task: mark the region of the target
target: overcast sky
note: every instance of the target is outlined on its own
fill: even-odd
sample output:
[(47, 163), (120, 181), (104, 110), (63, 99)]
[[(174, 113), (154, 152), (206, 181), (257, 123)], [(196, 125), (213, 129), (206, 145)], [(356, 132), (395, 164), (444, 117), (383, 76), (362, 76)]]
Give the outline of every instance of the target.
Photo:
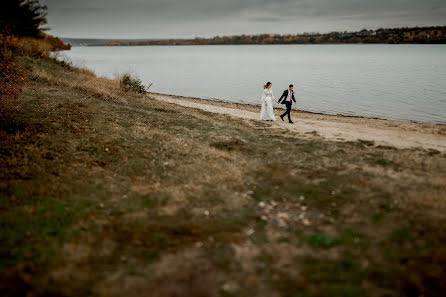
[(49, 33), (61, 37), (100, 38), (171, 38), (243, 34), (323, 32), (351, 30), (359, 30), (365, 28), (371, 28), (425, 25), (446, 25), (446, 0), (41, 0), (49, 7), (48, 24), (52, 29)]

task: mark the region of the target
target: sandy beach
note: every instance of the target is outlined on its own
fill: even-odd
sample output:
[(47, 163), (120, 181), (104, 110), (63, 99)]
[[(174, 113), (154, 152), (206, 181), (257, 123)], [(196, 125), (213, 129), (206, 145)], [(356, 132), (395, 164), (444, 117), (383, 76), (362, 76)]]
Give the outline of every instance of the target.
[[(299, 133), (306, 137), (321, 137), (327, 140), (334, 141), (356, 141), (360, 140), (371, 141), (377, 145), (386, 146), (391, 146), (402, 149), (421, 148), (441, 151), (446, 152), (446, 126), (398, 121), (334, 115), (330, 115), (318, 114), (293, 110), (292, 117), (294, 124), (289, 124), (287, 121), (281, 122), (279, 115), (284, 111), (275, 103), (275, 112), (277, 119), (274, 123), (267, 123), (272, 129), (284, 129)], [(158, 100), (184, 106), (203, 110), (208, 112), (229, 115), (233, 117), (249, 120), (259, 120), (259, 112), (260, 108), (256, 106), (186, 97), (150, 93), (148, 96)]]

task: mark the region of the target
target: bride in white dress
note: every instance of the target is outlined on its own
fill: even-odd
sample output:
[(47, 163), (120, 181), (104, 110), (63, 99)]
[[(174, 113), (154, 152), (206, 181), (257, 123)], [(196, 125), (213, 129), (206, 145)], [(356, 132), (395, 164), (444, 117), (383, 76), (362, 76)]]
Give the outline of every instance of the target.
[(262, 95), (262, 103), (260, 115), (260, 120), (271, 121), (275, 121), (275, 117), (273, 107), (273, 99), (276, 100), (273, 94), (273, 92), (271, 88), (272, 84), (271, 82), (267, 82), (264, 87), (264, 89)]

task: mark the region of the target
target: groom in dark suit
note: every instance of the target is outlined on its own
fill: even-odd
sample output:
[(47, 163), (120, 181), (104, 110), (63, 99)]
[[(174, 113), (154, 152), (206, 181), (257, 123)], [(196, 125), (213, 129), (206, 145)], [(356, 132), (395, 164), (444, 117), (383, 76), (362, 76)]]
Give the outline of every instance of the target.
[(290, 84), (288, 89), (284, 91), (281, 97), (279, 98), (278, 103), (285, 104), (287, 109), (286, 112), (281, 115), (280, 117), (284, 122), (284, 116), (287, 115), (288, 115), (288, 117), (289, 123), (293, 123), (290, 116), (292, 104), (292, 102), (296, 103), (296, 102), (294, 95), (293, 86), (294, 85)]

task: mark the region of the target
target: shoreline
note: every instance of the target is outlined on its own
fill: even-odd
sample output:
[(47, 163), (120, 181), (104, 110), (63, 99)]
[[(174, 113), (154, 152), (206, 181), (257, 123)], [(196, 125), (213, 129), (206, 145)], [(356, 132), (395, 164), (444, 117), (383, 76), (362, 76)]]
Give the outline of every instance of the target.
[[(418, 148), (446, 152), (446, 125), (422, 123), (344, 115), (334, 115), (304, 111), (293, 109), (292, 113), (293, 125), (281, 121), (278, 117), (282, 109), (275, 106), (276, 122), (271, 123), (265, 122), (267, 126), (297, 132), (306, 137), (320, 137), (332, 141), (363, 141), (372, 142), (377, 145), (393, 147), (403, 149), (411, 149)], [(235, 103), (218, 100), (154, 93), (149, 92), (146, 96), (159, 100), (192, 108), (204, 110), (213, 113), (224, 114), (247, 120), (255, 120), (261, 122), (258, 118), (259, 112), (259, 106), (252, 104)]]
[[(424, 125), (442, 126), (446, 128), (446, 123), (436, 123), (420, 122), (412, 120), (406, 120), (390, 119), (375, 117), (370, 117), (357, 115), (353, 115), (338, 113), (328, 113), (297, 109), (293, 107), (292, 111), (295, 111), (299, 113), (313, 115), (329, 116), (345, 118), (368, 119), (372, 120), (389, 121), (401, 123), (408, 123)], [(261, 104), (234, 102), (227, 101), (223, 99), (213, 98), (202, 98), (196, 97), (171, 94), (158, 93), (149, 91), (148, 94), (152, 94), (162, 96), (167, 96), (180, 98), (188, 100), (201, 101), (206, 104), (221, 103), (222, 106), (231, 105), (235, 105), (242, 108), (251, 107), (257, 110), (257, 109), (261, 107)], [(274, 109), (284, 109), (275, 105)]]

